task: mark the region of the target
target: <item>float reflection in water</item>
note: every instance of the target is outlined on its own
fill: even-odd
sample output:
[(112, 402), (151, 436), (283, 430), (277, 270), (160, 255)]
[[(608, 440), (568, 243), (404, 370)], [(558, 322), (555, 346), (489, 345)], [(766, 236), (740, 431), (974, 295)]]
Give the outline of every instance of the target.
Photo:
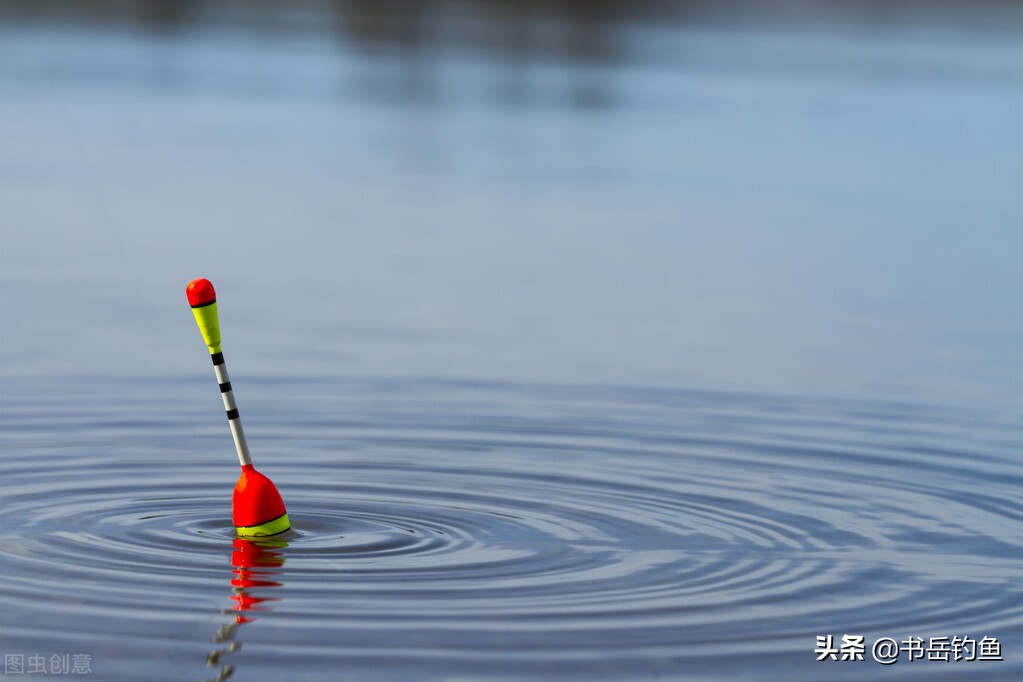
[(255, 540), (238, 537), (233, 542), (234, 549), (231, 556), (232, 572), (231, 586), (233, 607), (224, 612), (234, 616), (233, 620), (221, 627), (212, 640), (218, 646), (207, 655), (207, 666), (212, 667), (220, 666), (216, 676), (206, 682), (220, 682), (229, 678), (234, 673), (235, 665), (221, 661), (224, 656), (238, 651), (242, 646), (236, 634), (240, 626), (255, 619), (251, 612), (267, 611), (271, 602), (279, 601), (279, 597), (265, 595), (261, 590), (283, 586), (282, 582), (276, 579), (286, 559), (282, 550), (288, 547), (288, 543), (280, 539), (265, 539)]

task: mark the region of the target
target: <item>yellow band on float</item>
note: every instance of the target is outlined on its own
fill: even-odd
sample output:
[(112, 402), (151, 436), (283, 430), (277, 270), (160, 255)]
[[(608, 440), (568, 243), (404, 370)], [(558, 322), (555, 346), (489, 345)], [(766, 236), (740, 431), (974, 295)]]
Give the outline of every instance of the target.
[(239, 536), (250, 537), (261, 537), (275, 535), (289, 530), (291, 526), (290, 522), (287, 513), (273, 520), (266, 523), (247, 527), (236, 527), (236, 531)]
[(221, 337), (217, 304), (215, 300), (211, 303), (191, 308), (203, 338), (211, 354), (221, 352)]

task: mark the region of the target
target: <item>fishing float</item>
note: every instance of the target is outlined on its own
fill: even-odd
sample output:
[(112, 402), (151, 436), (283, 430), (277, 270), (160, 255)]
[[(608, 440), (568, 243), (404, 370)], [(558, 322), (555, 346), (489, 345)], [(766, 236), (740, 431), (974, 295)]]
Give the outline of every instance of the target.
[(254, 468), (226, 367), (222, 347), (216, 293), (212, 284), (208, 279), (201, 278), (191, 281), (186, 288), (186, 294), (197, 324), (210, 354), (242, 471), (234, 490), (232, 504), (233, 523), (239, 537), (261, 537), (278, 535), (290, 529), (290, 521), (282, 498), (273, 482)]

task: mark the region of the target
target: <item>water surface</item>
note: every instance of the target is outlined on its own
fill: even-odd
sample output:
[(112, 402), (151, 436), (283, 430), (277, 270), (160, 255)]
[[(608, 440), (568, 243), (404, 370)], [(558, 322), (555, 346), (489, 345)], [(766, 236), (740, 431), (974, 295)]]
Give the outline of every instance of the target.
[[(49, 666), (81, 653), (98, 680), (277, 680), (1018, 679), (1023, 675), (1020, 558), (1023, 202), (1023, 17), (1014, 2), (655, 3), (531, 2), (309, 2), (8, 2), (0, 5), (0, 493), (3, 504), (0, 652)], [(281, 487), (297, 532), (276, 545), (234, 541), (228, 498), (238, 471), (208, 360), (185, 302), (184, 283), (202, 275), (217, 284), (228, 361), (256, 464)], [(818, 636), (998, 638), (1005, 661), (815, 662)]]
[(297, 533), (278, 545), (235, 543), (226, 505), (236, 471), (216, 400), (195, 381), (163, 380), (38, 385), (3, 399), (4, 645), (8, 651), (88, 651), (99, 679), (212, 679), (228, 665), (235, 679), (668, 679), (720, 677), (761, 680), (766, 666), (789, 679), (859, 679), (889, 671), (873, 661), (815, 663), (816, 635), (999, 637), (1005, 662), (899, 662), (897, 674), (942, 679), (1014, 679), (1022, 672), (1016, 650), (1022, 644), (1019, 433), (1019, 417), (906, 404), (687, 391), (431, 381), (238, 381), (257, 464), (279, 483)]

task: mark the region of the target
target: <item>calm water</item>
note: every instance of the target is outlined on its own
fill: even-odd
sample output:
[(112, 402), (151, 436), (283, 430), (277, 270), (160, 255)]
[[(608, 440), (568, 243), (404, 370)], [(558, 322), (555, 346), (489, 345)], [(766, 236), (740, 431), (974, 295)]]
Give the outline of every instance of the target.
[[(1012, 2), (792, 3), (309, 2), (0, 3), (0, 496), (5, 514), (0, 555), (0, 650), (42, 679), (66, 679), (72, 656), (98, 680), (275, 680), (1020, 679), (1023, 675), (1023, 464), (1023, 268), (1023, 12)], [(228, 510), (237, 467), (211, 369), (185, 301), (184, 284), (201, 275), (218, 285), (227, 358), (256, 464), (279, 484), (297, 533), (272, 546), (234, 541)], [(868, 647), (879, 638), (997, 637), (1004, 662), (873, 661)], [(818, 635), (864, 635), (866, 662), (815, 662)]]

